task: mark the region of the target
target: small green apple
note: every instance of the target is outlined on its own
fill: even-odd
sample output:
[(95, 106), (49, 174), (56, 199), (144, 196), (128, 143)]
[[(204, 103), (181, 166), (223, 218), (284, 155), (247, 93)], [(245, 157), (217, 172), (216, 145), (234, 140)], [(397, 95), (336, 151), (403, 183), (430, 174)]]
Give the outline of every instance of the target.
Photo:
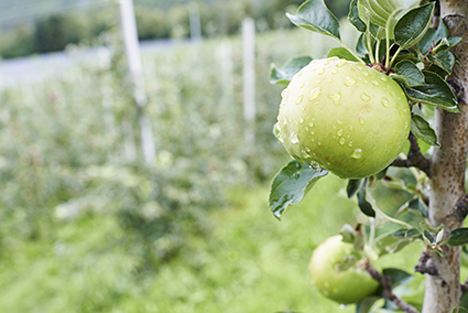
[[(352, 244), (343, 242), (341, 234), (328, 239), (316, 248), (313, 253), (309, 266), (309, 268), (313, 283), (320, 292), (327, 297), (341, 304), (357, 303), (361, 299), (374, 293), (379, 285), (370, 275), (357, 264), (363, 257), (360, 251), (354, 249)], [(340, 265), (347, 264), (345, 268), (340, 269)]]
[(275, 133), (291, 156), (301, 163), (315, 163), (343, 178), (361, 178), (371, 176), (386, 168), (401, 152), (410, 130), (411, 113), (405, 94), (399, 85), (387, 76), (365, 65), (333, 57), (326, 59), (313, 61), (294, 76), (289, 85), (283, 92)]

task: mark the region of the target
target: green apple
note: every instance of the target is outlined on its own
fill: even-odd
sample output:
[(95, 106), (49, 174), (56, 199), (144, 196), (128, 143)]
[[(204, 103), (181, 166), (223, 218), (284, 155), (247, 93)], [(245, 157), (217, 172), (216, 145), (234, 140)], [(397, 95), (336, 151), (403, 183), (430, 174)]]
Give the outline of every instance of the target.
[(309, 266), (309, 268), (313, 283), (320, 292), (327, 297), (341, 304), (357, 303), (361, 299), (374, 293), (379, 285), (365, 270), (358, 266), (358, 262), (362, 260), (363, 257), (360, 251), (355, 250), (352, 244), (343, 242), (341, 234), (328, 239), (316, 248), (313, 253)]
[(289, 85), (283, 92), (275, 133), (291, 156), (301, 163), (315, 163), (341, 177), (355, 179), (371, 176), (386, 168), (401, 152), (410, 130), (411, 112), (406, 96), (400, 86), (389, 77), (365, 65), (333, 57), (326, 59), (313, 61), (294, 76)]

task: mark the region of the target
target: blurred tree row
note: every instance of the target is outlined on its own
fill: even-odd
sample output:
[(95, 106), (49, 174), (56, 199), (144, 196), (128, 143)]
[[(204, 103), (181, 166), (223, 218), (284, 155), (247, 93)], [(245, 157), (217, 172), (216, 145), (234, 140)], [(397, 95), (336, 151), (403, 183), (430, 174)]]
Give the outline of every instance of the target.
[[(61, 51), (69, 44), (81, 44), (92, 45), (95, 38), (118, 25), (118, 10), (96, 10), (91, 12), (69, 13), (52, 15), (36, 20), (32, 25), (23, 25), (0, 33), (0, 58), (11, 58), (46, 52)], [(249, 1), (238, 1), (220, 2), (209, 5), (205, 2), (198, 3), (198, 11), (200, 15), (203, 37), (211, 37), (231, 35), (238, 33), (242, 20), (247, 14), (251, 14), (256, 19), (258, 31), (267, 31), (272, 29), (289, 28), (291, 24), (284, 15), (285, 11), (294, 12), (297, 7), (304, 0), (278, 0), (268, 1), (264, 0), (251, 9), (247, 9)], [(182, 39), (190, 37), (190, 24), (189, 20), (190, 4), (176, 5), (165, 11), (159, 8), (137, 5), (135, 11), (140, 40), (161, 39)], [(346, 16), (350, 0), (327, 0), (328, 7), (339, 17)]]

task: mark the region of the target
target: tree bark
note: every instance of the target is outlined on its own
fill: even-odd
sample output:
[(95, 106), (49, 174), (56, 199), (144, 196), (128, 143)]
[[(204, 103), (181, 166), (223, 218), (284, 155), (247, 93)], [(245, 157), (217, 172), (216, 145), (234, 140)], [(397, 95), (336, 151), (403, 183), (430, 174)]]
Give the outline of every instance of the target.
[[(448, 27), (452, 36), (458, 36), (463, 38), (461, 42), (451, 50), (460, 60), (464, 67), (456, 66), (448, 81), (456, 93), (460, 103), (461, 113), (455, 114), (439, 109), (435, 109), (435, 126), (441, 148), (435, 148), (432, 158), (431, 179), (431, 188), (429, 214), (431, 222), (434, 226), (445, 225), (445, 239), (454, 228), (462, 227), (462, 220), (456, 217), (455, 210), (459, 201), (465, 194), (465, 174), (468, 145), (468, 108), (464, 91), (468, 89), (468, 28), (466, 18), (468, 14), (468, 1), (460, 0), (440, 0), (440, 11), (444, 21)], [(448, 252), (444, 258), (435, 253), (431, 253), (430, 263), (437, 269), (437, 275), (426, 275), (426, 290), (423, 308), (423, 313), (442, 313), (451, 312), (453, 308), (458, 306), (461, 294), (459, 271), (460, 267), (460, 248), (444, 245), (444, 250)]]

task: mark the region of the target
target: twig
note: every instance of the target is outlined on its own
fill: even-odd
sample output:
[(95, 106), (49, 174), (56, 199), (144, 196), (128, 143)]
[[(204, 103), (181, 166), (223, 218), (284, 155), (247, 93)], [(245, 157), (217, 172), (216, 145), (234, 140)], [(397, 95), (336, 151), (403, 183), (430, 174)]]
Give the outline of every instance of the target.
[(379, 282), (383, 287), (382, 296), (396, 304), (402, 310), (407, 313), (418, 313), (420, 312), (400, 298), (395, 295), (392, 291), (391, 283), (389, 277), (381, 274), (375, 268), (371, 266), (369, 262), (367, 261), (364, 266), (365, 270), (371, 275), (373, 279)]
[(404, 160), (400, 158), (395, 159), (391, 165), (391, 166), (400, 167), (415, 167), (419, 169), (425, 173), (430, 179), (431, 175), (431, 161), (423, 156), (421, 152), (418, 144), (417, 139), (411, 131), (408, 138), (410, 142), (410, 149), (407, 156), (407, 159)]
[(419, 260), (418, 264), (415, 265), (415, 271), (420, 273), (423, 274), (428, 274), (432, 276), (438, 276), (439, 274), (437, 269), (435, 265), (431, 262), (430, 261), (430, 255), (429, 253), (426, 249), (422, 254)]
[(462, 223), (468, 214), (468, 195), (466, 194), (459, 198), (455, 206), (455, 209), (452, 215), (459, 221)]
[(465, 279), (465, 282), (460, 284), (461, 288), (462, 294), (464, 294), (468, 292), (468, 277), (466, 281)]

